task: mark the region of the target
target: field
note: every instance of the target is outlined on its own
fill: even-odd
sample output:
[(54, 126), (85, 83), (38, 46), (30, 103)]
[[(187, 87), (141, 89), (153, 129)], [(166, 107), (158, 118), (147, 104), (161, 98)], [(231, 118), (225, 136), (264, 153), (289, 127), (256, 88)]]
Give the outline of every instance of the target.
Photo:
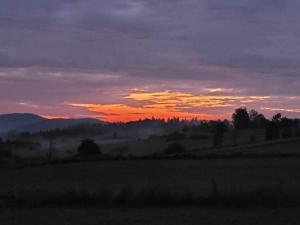
[(226, 146), (218, 148), (210, 149), (212, 148), (206, 149), (201, 149), (188, 154), (197, 156), (216, 155), (242, 155), (246, 156), (253, 155), (290, 155), (300, 155), (300, 138), (293, 138), (295, 139), (280, 140), (257, 143), (251, 143), (235, 146)]
[[(53, 145), (55, 150), (52, 155), (57, 158), (66, 158), (75, 155), (77, 147), (80, 145), (82, 139), (91, 138), (100, 146), (103, 153), (114, 155), (127, 155), (142, 156), (152, 154), (159, 154), (163, 153), (165, 149), (172, 141), (168, 141), (158, 130), (156, 134), (154, 129), (151, 133), (144, 130), (128, 135), (115, 138), (106, 135), (102, 136), (86, 136), (83, 134), (76, 137), (71, 136), (63, 137), (58, 137), (53, 139)], [(257, 144), (261, 144), (264, 143), (264, 130), (252, 129), (254, 130), (242, 130), (235, 133), (235, 134), (231, 131), (227, 132), (224, 137), (224, 146), (229, 146), (236, 145), (241, 146), (249, 143), (251, 136), (255, 136)], [(41, 149), (29, 150), (23, 147), (13, 150), (14, 154), (26, 158), (37, 156), (44, 157), (48, 154), (49, 144), (49, 139), (40, 137), (33, 138), (30, 138), (26, 141), (31, 141), (40, 143), (42, 147)], [(212, 138), (213, 136), (211, 133), (207, 132), (201, 134), (205, 136), (204, 138), (185, 138), (179, 141), (184, 146), (187, 151), (199, 150), (203, 149), (212, 148), (213, 144)], [(194, 133), (186, 133), (185, 136), (192, 136)], [(140, 133), (148, 133), (148, 136), (141, 135)], [(161, 136), (155, 136), (158, 132)], [(236, 136), (236, 140), (234, 140), (234, 136)]]
[[(47, 225), (53, 224), (62, 225), (70, 224), (74, 225), (119, 224), (159, 225), (168, 224), (180, 224), (190, 225), (200, 223), (208, 225), (230, 224), (257, 225), (271, 224), (278, 225), (293, 225), (300, 224), (300, 218), (298, 214), (300, 207), (300, 157), (231, 157), (233, 158), (191, 159), (115, 160), (108, 160), (58, 163), (30, 166), (18, 169), (2, 170), (0, 174), (0, 225), (15, 225), (19, 224), (30, 225), (40, 224)], [(244, 146), (239, 148), (207, 150), (214, 154), (227, 152), (234, 153), (243, 153), (298, 154), (299, 139), (265, 144)], [(296, 205), (284, 205), (285, 202), (292, 202), (296, 200)], [(225, 204), (219, 202), (219, 198), (223, 199), (227, 196)], [(85, 200), (86, 196), (89, 200), (95, 196), (96, 202)], [(7, 199), (15, 204), (4, 205)], [(103, 198), (103, 194), (110, 196), (110, 200)], [(203, 154), (206, 152), (198, 152), (192, 154)], [(274, 201), (273, 196), (281, 201)], [(195, 202), (190, 199), (201, 199)], [(201, 204), (202, 199), (208, 200)]]
[(203, 196), (207, 195), (215, 188), (222, 192), (228, 193), (245, 192), (260, 190), (280, 188), (282, 192), (299, 194), (300, 186), (300, 159), (296, 158), (270, 159), (258, 158), (256, 159), (228, 159), (192, 160), (152, 160), (102, 161), (49, 165), (26, 168), (18, 170), (0, 173), (1, 184), (0, 189), (0, 194), (5, 194), (35, 190), (58, 193), (64, 193), (68, 191), (73, 191), (93, 193), (98, 193), (102, 191), (118, 192), (125, 188), (135, 192), (141, 191), (147, 189), (154, 189), (167, 190), (176, 194), (187, 193)]
[(47, 208), (43, 209), (6, 209), (0, 210), (0, 217), (1, 225), (54, 225), (97, 225), (101, 224), (106, 225), (163, 225), (193, 225), (197, 224), (212, 225), (264, 225), (268, 224), (277, 225), (296, 225), (300, 224), (299, 209), (238, 209), (223, 209), (183, 208), (148, 208), (144, 209), (130, 208), (99, 209), (91, 208), (77, 209), (79, 208), (71, 208), (67, 209), (61, 208)]

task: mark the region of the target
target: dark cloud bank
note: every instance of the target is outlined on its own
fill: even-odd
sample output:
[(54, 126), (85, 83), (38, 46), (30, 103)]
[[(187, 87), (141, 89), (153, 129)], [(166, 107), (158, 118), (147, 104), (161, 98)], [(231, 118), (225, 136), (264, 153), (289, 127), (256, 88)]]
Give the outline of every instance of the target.
[[(300, 32), (298, 28), (300, 20), (300, 2), (296, 0), (241, 0), (237, 1), (223, 0), (109, 0), (0, 0), (0, 89), (0, 101), (4, 102), (33, 101), (41, 104), (45, 101), (55, 103), (71, 100), (86, 101), (103, 101), (94, 95), (108, 96), (108, 92), (113, 92), (112, 98), (122, 95), (120, 90), (151, 85), (157, 88), (185, 88), (192, 92), (197, 92), (196, 84), (204, 86), (231, 88), (242, 90), (247, 94), (282, 96), (298, 96), (300, 85)], [(300, 108), (299, 101), (293, 100), (293, 108)], [(32, 90), (42, 93), (38, 97)], [(45, 91), (45, 87), (50, 87), (52, 91)], [(185, 83), (180, 86), (180, 81)]]

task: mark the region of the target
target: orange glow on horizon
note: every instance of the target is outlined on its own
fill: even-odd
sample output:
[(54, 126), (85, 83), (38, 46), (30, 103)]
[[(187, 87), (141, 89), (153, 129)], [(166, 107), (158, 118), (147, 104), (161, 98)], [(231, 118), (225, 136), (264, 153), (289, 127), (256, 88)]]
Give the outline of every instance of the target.
[(41, 117), (52, 120), (53, 119), (69, 119), (72, 117), (66, 116), (62, 116), (48, 115), (40, 115)]
[[(228, 119), (230, 118), (230, 114), (222, 112), (223, 113), (216, 113), (216, 111), (226, 108), (233, 107), (246, 103), (249, 103), (263, 101), (269, 98), (268, 96), (225, 96), (203, 95), (194, 95), (189, 93), (168, 91), (156, 92), (151, 92), (136, 90), (134, 90), (122, 99), (127, 103), (117, 104), (100, 104), (78, 103), (69, 103), (68, 106), (78, 107), (94, 113), (99, 114), (99, 118), (108, 122), (122, 122), (135, 121), (141, 119), (153, 118), (162, 119), (176, 118), (190, 120), (194, 118), (201, 120), (207, 120)], [(208, 110), (214, 111), (215, 112), (207, 113)]]
[(161, 107), (161, 108), (134, 107), (122, 104), (110, 104), (106, 105), (102, 104), (73, 104), (69, 104), (72, 106), (84, 108), (91, 112), (97, 113), (101, 114), (102, 119), (108, 122), (124, 122), (135, 121), (141, 119), (148, 119), (153, 117), (159, 119), (167, 119), (175, 117), (182, 119), (190, 120), (194, 118), (205, 120), (214, 120), (225, 116), (220, 115), (215, 115), (200, 113), (192, 113), (179, 111), (175, 109), (170, 109)]

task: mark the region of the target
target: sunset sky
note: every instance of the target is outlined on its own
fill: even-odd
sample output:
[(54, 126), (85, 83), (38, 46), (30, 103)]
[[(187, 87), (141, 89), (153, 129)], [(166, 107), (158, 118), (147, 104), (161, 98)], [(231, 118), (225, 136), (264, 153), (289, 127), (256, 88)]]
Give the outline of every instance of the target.
[(50, 118), (93, 117), (108, 121), (127, 121), (153, 117), (167, 118), (171, 117), (208, 119), (229, 118), (235, 108), (242, 106), (255, 109), (269, 116), (279, 112), (290, 117), (300, 117), (300, 0), (107, 0), (0, 0), (0, 113), (25, 112), (35, 113)]

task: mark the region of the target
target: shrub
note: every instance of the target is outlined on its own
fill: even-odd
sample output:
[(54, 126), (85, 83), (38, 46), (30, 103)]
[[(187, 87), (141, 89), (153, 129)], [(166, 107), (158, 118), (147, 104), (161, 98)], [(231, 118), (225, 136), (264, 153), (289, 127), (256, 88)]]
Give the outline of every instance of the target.
[(78, 155), (83, 156), (87, 156), (100, 155), (102, 154), (101, 151), (100, 147), (93, 141), (95, 140), (89, 139), (84, 139), (79, 146), (77, 152), (78, 150)]
[(181, 143), (176, 142), (174, 143), (169, 144), (167, 148), (165, 149), (165, 153), (168, 154), (174, 154), (181, 153), (185, 152), (185, 149)]

